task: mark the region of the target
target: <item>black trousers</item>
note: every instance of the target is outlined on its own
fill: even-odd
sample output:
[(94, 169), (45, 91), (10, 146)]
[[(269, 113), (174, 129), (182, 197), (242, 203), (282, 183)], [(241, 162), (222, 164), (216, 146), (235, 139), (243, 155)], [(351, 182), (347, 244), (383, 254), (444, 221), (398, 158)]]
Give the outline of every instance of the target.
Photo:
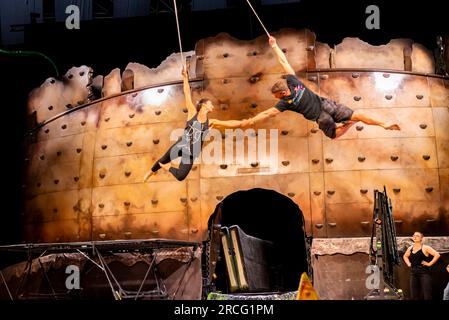
[(430, 273), (412, 273), (410, 280), (411, 300), (418, 300), (422, 299), (427, 300), (432, 300), (432, 279)]
[(170, 167), (169, 171), (178, 181), (182, 181), (186, 178), (190, 171), (193, 165), (194, 159), (191, 155), (191, 152), (182, 144), (179, 139), (175, 144), (170, 147), (167, 151), (160, 159), (155, 162), (151, 170), (154, 172), (158, 171), (161, 167), (158, 162), (165, 164), (181, 156), (181, 160), (179, 168)]

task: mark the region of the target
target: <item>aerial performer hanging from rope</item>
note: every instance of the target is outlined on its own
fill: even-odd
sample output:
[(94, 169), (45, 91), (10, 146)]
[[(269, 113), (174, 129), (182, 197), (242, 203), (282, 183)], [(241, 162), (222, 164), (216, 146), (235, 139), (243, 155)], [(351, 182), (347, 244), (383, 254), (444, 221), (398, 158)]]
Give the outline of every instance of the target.
[[(208, 119), (208, 114), (213, 111), (214, 107), (210, 99), (204, 98), (200, 99), (195, 105), (192, 101), (190, 89), (188, 72), (184, 61), (177, 13), (176, 1), (174, 0), (175, 13), (178, 31), (178, 37), (181, 55), (183, 84), (183, 91), (188, 112), (186, 126), (182, 135), (167, 151), (160, 159), (155, 162), (151, 169), (144, 177), (144, 182), (161, 168), (171, 173), (179, 182), (186, 178), (190, 171), (196, 158), (200, 155), (203, 144), (209, 128), (239, 128), (243, 125), (242, 121), (233, 120), (223, 121), (215, 119)], [(171, 165), (170, 162), (181, 156), (181, 161), (178, 168)]]
[[(366, 124), (379, 126), (387, 130), (400, 130), (399, 124), (389, 124), (371, 118), (359, 111), (354, 111), (348, 107), (326, 98), (319, 96), (306, 87), (303, 82), (296, 77), (295, 72), (288, 62), (284, 53), (278, 46), (275, 38), (271, 36), (256, 13), (249, 0), (246, 0), (264, 29), (269, 39), (269, 44), (272, 48), (277, 59), (287, 75), (285, 80), (279, 81), (272, 86), (271, 91), (275, 98), (280, 100), (275, 106), (264, 111), (249, 119), (243, 121), (243, 126), (249, 126), (253, 125), (257, 122), (267, 119), (287, 110), (296, 112), (302, 114), (306, 119), (317, 122), (319, 127), (327, 137), (334, 139), (339, 137), (348, 131), (351, 126), (360, 121)], [(337, 123), (343, 124), (337, 127)]]

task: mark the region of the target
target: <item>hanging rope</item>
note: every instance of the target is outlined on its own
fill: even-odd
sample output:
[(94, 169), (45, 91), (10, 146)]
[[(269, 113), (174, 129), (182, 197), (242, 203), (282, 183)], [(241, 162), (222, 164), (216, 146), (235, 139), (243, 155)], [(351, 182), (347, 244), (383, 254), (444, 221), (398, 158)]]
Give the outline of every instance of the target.
[(39, 52), (33, 51), (10, 51), (2, 49), (0, 49), (0, 54), (2, 54), (28, 57), (29, 56), (38, 56), (43, 58), (49, 62), (51, 64), (55, 71), (56, 76), (59, 76), (59, 73), (55, 63), (47, 56)]
[(178, 15), (177, 10), (176, 0), (173, 0), (175, 13), (177, 29), (179, 45), (181, 57), (181, 61), (183, 69), (185, 69), (185, 64), (183, 54), (181, 38), (179, 23)]
[(249, 0), (246, 0), (248, 4), (252, 10), (259, 21), (261, 25), (269, 38), (270, 36), (270, 35), (266, 28), (265, 27), (261, 20), (257, 14), (255, 10), (251, 4)]

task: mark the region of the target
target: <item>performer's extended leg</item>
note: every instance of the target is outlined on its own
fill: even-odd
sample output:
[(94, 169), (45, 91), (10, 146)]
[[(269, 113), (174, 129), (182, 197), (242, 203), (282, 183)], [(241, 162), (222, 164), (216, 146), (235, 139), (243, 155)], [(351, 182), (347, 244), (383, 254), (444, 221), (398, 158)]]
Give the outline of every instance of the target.
[(179, 168), (171, 167), (170, 167), (168, 171), (179, 181), (183, 181), (187, 176), (191, 170), (194, 161), (195, 160), (191, 159), (187, 161), (183, 158), (180, 163)]
[(355, 111), (349, 120), (354, 121), (360, 121), (366, 124), (371, 125), (376, 125), (382, 127), (387, 130), (400, 130), (400, 129), (399, 125), (395, 124), (386, 124), (383, 122), (378, 121), (369, 117), (358, 111)]

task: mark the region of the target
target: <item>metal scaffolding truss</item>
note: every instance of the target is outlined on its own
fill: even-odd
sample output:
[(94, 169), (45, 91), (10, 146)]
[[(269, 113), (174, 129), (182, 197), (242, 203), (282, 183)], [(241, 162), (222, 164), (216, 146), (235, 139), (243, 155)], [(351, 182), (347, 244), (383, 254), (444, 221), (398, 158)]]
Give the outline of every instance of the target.
[[(0, 286), (4, 285), (11, 300), (18, 299), (53, 299), (58, 300), (72, 297), (70, 290), (63, 292), (56, 292), (41, 260), (42, 257), (49, 254), (79, 253), (101, 270), (104, 274), (115, 300), (151, 298), (160, 299), (165, 299), (169, 298), (164, 282), (158, 271), (156, 261), (160, 252), (165, 249), (174, 249), (182, 247), (194, 247), (188, 263), (188, 265), (178, 284), (181, 285), (188, 268), (194, 259), (194, 252), (201, 244), (194, 242), (155, 239), (153, 240), (124, 240), (60, 243), (30, 244), (24, 244), (0, 246), (0, 254), (13, 253), (23, 253), (27, 255), (27, 262), (24, 270), (24, 274), (14, 296), (13, 296), (0, 268)], [(123, 252), (140, 253), (149, 253), (151, 256), (151, 261), (140, 255), (139, 260), (145, 262), (148, 266), (144, 276), (137, 291), (125, 290), (106, 262), (105, 256)], [(23, 289), (29, 280), (31, 273), (32, 262), (36, 259), (39, 263), (39, 270), (43, 272), (44, 278), (51, 292), (47, 294), (35, 293), (27, 293), (25, 296)], [(143, 290), (145, 282), (149, 279), (150, 273), (156, 285), (155, 289), (145, 291)]]

